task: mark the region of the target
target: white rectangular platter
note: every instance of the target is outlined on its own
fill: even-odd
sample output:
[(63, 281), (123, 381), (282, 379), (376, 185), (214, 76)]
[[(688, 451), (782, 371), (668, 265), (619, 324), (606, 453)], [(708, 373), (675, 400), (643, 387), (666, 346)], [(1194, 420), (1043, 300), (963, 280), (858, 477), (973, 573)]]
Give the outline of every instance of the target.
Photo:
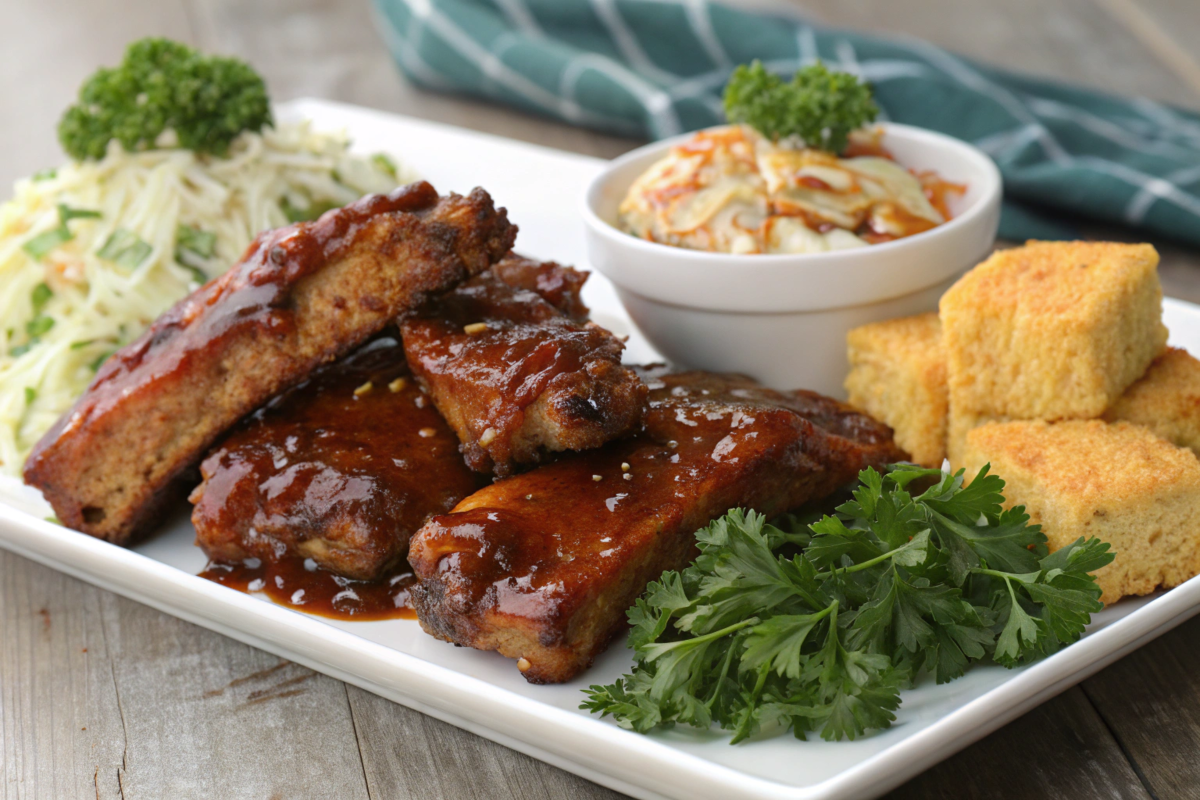
[[(51, 512), (38, 493), (6, 478), (0, 485), (0, 546), (81, 579), (374, 692), (612, 788), (642, 798), (870, 798), (892, 788), (1200, 611), (1200, 578), (1156, 597), (1125, 601), (1098, 615), (1084, 640), (1035, 665), (1012, 671), (993, 666), (973, 669), (964, 678), (941, 687), (926, 683), (906, 692), (893, 728), (855, 742), (798, 741), (788, 736), (730, 746), (724, 736), (675, 730), (642, 737), (577, 709), (586, 685), (609, 682), (631, 666), (630, 652), (617, 643), (583, 677), (562, 686), (527, 685), (512, 662), (497, 655), (454, 647), (426, 636), (413, 621), (339, 622), (305, 615), (196, 577), (206, 560), (193, 543), (193, 528), (182, 514), (148, 542), (128, 551), (44, 521)], [(518, 250), (526, 254), (586, 266), (578, 207), (585, 182), (603, 165), (601, 161), (463, 130), (326, 102), (303, 100), (281, 109), (282, 115), (310, 117), (319, 129), (348, 129), (359, 150), (393, 152), (443, 192), (485, 187), (519, 225)], [(609, 284), (594, 274), (585, 293), (596, 319), (619, 334), (630, 333), (629, 361), (652, 361), (654, 353), (630, 326)], [(1173, 343), (1200, 354), (1200, 307), (1169, 300), (1164, 308)]]

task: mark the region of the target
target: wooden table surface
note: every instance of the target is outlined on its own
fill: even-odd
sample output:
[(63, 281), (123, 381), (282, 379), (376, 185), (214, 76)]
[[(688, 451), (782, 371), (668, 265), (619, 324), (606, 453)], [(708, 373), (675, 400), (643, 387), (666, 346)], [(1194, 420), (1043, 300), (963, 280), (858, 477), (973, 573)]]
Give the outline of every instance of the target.
[[(0, 798), (314, 798), (605, 798), (616, 793), (325, 676), (0, 551)], [(615, 156), (638, 142), (593, 134), (479, 102), (421, 92), (403, 82), (374, 32), (366, 0), (10, 0), (0, 38), (0, 185), (60, 160), (54, 125), (82, 79), (100, 64), (114, 63), (130, 39), (154, 33), (245, 57), (265, 75), (276, 100), (317, 95), (596, 155)], [(1200, 798), (1200, 623), (1199, 619), (1181, 626), (906, 784), (892, 798)], [(871, 31), (911, 34), (1000, 66), (1200, 109), (1200, 3), (1195, 0), (807, 0), (790, 6), (814, 20)], [(1169, 295), (1200, 301), (1200, 254), (1162, 244), (1164, 284)], [(1096, 229), (1094, 236), (1130, 238), (1126, 231)]]

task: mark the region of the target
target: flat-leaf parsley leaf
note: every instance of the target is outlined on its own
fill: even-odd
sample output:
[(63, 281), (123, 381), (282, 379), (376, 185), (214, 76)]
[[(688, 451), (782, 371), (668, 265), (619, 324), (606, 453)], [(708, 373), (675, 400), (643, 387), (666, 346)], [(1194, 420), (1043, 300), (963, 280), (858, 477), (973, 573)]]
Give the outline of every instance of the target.
[[(1040, 658), (1080, 638), (1093, 613), (1103, 608), (1093, 573), (1114, 559), (1108, 545), (1093, 537), (1048, 554), (1045, 537), (1021, 507), (1002, 509), (1004, 482), (984, 468), (968, 486), (962, 476), (900, 463), (880, 472), (864, 469), (851, 499), (820, 519), (789, 516), (770, 524), (761, 514), (735, 509), (696, 533), (700, 556), (682, 572), (666, 572), (629, 611), (635, 669), (609, 686), (592, 685), (582, 707), (642, 733), (675, 722), (706, 729), (714, 724), (733, 733), (732, 743), (790, 729), (801, 739), (810, 731), (830, 740), (851, 739), (890, 725), (901, 702), (900, 690), (926, 674), (940, 683), (960, 677), (970, 664), (986, 659), (1011, 667)], [(926, 486), (914, 496), (909, 487)]]

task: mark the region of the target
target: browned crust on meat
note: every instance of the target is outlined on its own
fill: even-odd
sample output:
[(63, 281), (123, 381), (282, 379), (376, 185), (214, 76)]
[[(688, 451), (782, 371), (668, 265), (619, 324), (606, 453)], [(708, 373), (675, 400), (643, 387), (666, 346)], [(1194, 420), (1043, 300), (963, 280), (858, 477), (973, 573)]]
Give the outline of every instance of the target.
[(491, 269), (494, 275), (506, 284), (515, 288), (534, 292), (577, 323), (584, 324), (588, 321), (590, 311), (582, 299), (581, 292), (589, 276), (587, 272), (553, 262), (536, 260), (511, 252)]
[[(612, 333), (592, 324), (581, 325), (560, 309), (569, 308), (584, 314), (576, 293), (583, 280), (559, 265), (507, 259), (496, 269), (471, 280), (403, 320), (402, 336), (411, 368), (429, 391), (435, 405), (458, 435), (468, 464), (478, 472), (504, 476), (541, 461), (551, 452), (592, 449), (637, 428), (647, 392), (634, 371), (620, 364), (623, 345)], [(557, 305), (540, 295), (544, 288)]]
[(161, 506), (181, 496), (188, 474), (215, 439), (249, 412), (379, 331), (400, 313), (488, 267), (511, 249), (516, 230), (483, 190), (439, 198), (431, 185), (422, 182), (327, 213), (318, 220), (263, 233), (226, 275), (197, 290), (162, 316), (144, 335), (111, 358), (76, 405), (38, 443), (26, 464), (25, 481), (41, 489), (65, 525), (122, 545), (154, 524)]
[(773, 392), (736, 375), (645, 373), (652, 394), (644, 433), (491, 485), (462, 501), (450, 514), (432, 518), (412, 539), (409, 559), (420, 581), (412, 596), (423, 629), (440, 639), (521, 659), (525, 678), (536, 684), (568, 681), (587, 667), (626, 626), (625, 610), (664, 570), (681, 569), (696, 555), (694, 532), (733, 507), (751, 508), (772, 516), (831, 493), (869, 465), (877, 466), (903, 458), (884, 426), (836, 401), (810, 393)]

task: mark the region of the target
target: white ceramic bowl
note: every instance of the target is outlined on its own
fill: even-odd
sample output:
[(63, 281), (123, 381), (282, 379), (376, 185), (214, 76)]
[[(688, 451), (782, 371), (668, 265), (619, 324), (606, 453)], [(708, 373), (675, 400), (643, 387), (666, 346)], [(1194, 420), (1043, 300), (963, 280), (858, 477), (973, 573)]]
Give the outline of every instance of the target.
[(883, 144), (905, 168), (937, 171), (944, 179), (968, 186), (963, 196), (950, 198), (951, 220), (929, 231), (888, 243), (819, 254), (736, 255), (695, 251), (649, 242), (627, 234), (615, 227), (618, 207), (632, 182), (672, 147), (692, 134), (644, 146), (615, 160), (588, 186), (582, 205), (590, 265), (612, 281), (628, 313), (650, 343), (670, 361), (684, 367), (745, 373), (773, 387), (810, 389), (843, 398), (846, 369), (846, 333), (858, 325), (936, 309), (941, 294), (960, 275), (990, 253), (998, 227), (1002, 178), (990, 158), (973, 146), (941, 134), (905, 125), (884, 124)]

